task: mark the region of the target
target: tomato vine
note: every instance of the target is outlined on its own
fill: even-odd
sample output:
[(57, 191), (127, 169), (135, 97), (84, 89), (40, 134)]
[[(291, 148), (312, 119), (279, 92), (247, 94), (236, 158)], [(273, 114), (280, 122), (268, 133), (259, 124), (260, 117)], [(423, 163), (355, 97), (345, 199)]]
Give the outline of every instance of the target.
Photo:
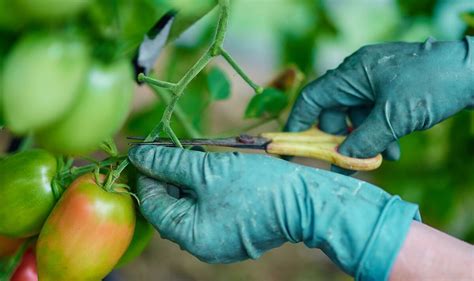
[[(167, 105), (161, 119), (146, 137), (144, 141), (150, 141), (154, 140), (164, 133), (170, 138), (177, 147), (183, 148), (181, 143), (170, 125), (171, 116), (176, 112), (182, 119), (185, 118), (177, 104), (190, 82), (216, 57), (222, 56), (229, 64), (257, 94), (263, 93), (263, 88), (254, 82), (223, 47), (228, 24), (229, 10), (229, 0), (219, 0), (218, 4), (219, 10), (219, 17), (214, 38), (207, 50), (197, 61), (184, 75), (179, 81), (175, 83), (167, 81), (163, 81), (141, 73), (138, 76), (138, 81), (146, 83), (155, 89), (160, 96), (164, 95), (158, 88), (167, 89), (172, 97), (165, 98)], [(129, 163), (128, 159), (124, 159), (115, 169), (111, 170), (104, 185), (105, 190), (111, 187), (120, 176)], [(191, 128), (190, 132), (194, 135), (199, 135)]]

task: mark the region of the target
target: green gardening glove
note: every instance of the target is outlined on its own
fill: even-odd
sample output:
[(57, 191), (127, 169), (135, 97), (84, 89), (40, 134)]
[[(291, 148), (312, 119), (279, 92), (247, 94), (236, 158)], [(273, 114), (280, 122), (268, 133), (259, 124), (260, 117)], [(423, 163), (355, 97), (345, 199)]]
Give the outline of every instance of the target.
[[(302, 166), (264, 155), (232, 153), (209, 153), (173, 148), (144, 145), (132, 148), (129, 153), (130, 160), (142, 174), (139, 178), (137, 188), (143, 214), (165, 238), (177, 243), (185, 250), (207, 263), (229, 263), (251, 258), (258, 258), (264, 252), (288, 242), (296, 243), (301, 242), (312, 248), (319, 248), (346, 272), (360, 280), (386, 280), (407, 233), (413, 219), (419, 219), (417, 206), (403, 201), (370, 184), (338, 174)], [(166, 191), (174, 188), (180, 188), (181, 194), (179, 200)]]
[(286, 131), (301, 131), (307, 129), (316, 122), (322, 130), (335, 134), (345, 134), (349, 133), (346, 117), (350, 119), (353, 127), (356, 128), (339, 147), (339, 152), (347, 156), (362, 158), (369, 158), (383, 152), (386, 159), (397, 160), (400, 156), (397, 139), (414, 131), (427, 129), (466, 108), (474, 106), (474, 37), (467, 36), (464, 40), (448, 42), (439, 42), (430, 38), (424, 43), (391, 43), (363, 47), (345, 60), (337, 69), (330, 71), (305, 87), (295, 104), (286, 127)]

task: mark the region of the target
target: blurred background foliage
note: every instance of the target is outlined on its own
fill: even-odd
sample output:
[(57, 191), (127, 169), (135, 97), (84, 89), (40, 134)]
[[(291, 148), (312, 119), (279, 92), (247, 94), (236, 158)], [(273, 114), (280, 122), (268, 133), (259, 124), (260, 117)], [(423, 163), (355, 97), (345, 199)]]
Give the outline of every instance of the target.
[[(467, 35), (474, 35), (474, 0), (309, 0), (232, 0), (231, 18), (226, 47), (258, 83), (264, 85), (289, 65), (296, 66), (304, 75), (306, 83), (338, 65), (344, 58), (364, 45), (392, 41), (425, 41), (430, 35), (440, 40), (455, 40)], [(407, 200), (419, 204), (424, 222), (474, 244), (474, 115), (472, 111), (464, 111), (427, 131), (415, 133), (401, 139), (402, 156), (399, 162), (385, 162), (379, 171), (357, 175)], [(284, 247), (264, 256), (260, 261), (224, 266), (212, 266), (199, 263), (193, 258), (181, 253), (175, 246), (161, 240), (154, 243), (141, 259), (125, 269), (123, 274), (131, 278), (140, 278), (153, 267), (160, 271), (153, 276), (171, 280), (351, 280), (339, 272), (322, 256), (301, 247)], [(172, 125), (179, 137), (192, 137), (224, 135), (228, 132), (275, 130), (281, 128), (293, 99), (289, 97), (286, 110), (280, 110), (278, 116), (265, 114), (243, 119), (247, 104), (252, 98), (252, 92), (223, 62), (219, 61), (194, 80), (180, 101)], [(207, 47), (213, 33), (217, 18), (214, 10), (165, 49), (156, 68), (156, 76), (163, 80), (177, 81)], [(167, 93), (155, 92), (159, 99), (148, 97), (144, 106), (136, 110), (126, 126), (126, 134), (146, 135), (161, 116), (167, 101)], [(305, 164), (328, 168), (320, 163), (299, 159)], [(161, 261), (150, 261), (156, 252), (160, 252)], [(221, 82), (217, 90), (208, 85)]]

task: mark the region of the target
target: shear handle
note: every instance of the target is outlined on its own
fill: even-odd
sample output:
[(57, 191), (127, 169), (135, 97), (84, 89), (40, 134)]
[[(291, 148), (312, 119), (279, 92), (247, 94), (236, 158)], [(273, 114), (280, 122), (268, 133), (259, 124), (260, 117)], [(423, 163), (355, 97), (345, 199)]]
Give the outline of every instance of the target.
[(344, 141), (345, 137), (341, 136), (337, 136), (325, 133), (316, 128), (311, 129), (303, 132), (293, 133), (265, 133), (261, 136), (273, 140), (267, 145), (266, 152), (273, 154), (306, 157), (320, 159), (343, 168), (360, 171), (367, 171), (376, 169), (381, 165), (382, 157), (380, 154), (372, 158), (362, 159), (345, 156), (337, 152), (337, 150), (340, 144)]

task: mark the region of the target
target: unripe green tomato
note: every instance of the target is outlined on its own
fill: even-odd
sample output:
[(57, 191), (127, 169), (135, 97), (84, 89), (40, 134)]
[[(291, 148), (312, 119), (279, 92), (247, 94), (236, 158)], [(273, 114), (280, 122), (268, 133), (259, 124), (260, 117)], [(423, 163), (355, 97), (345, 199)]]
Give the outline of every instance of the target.
[(0, 161), (0, 234), (18, 238), (29, 237), (38, 234), (44, 222), (53, 208), (55, 203), (55, 199), (51, 183), (56, 173), (57, 165), (55, 157), (43, 150), (34, 149), (18, 153), (8, 157)]
[(20, 9), (24, 17), (33, 20), (38, 21), (50, 22), (69, 18), (77, 14), (92, 2), (91, 0), (13, 0), (12, 2)]
[(135, 228), (132, 240), (126, 251), (120, 259), (115, 268), (120, 268), (132, 261), (142, 254), (145, 249), (150, 243), (152, 239), (154, 233), (154, 229), (150, 223), (143, 217), (139, 211), (137, 211)]
[(22, 135), (49, 125), (60, 118), (69, 111), (76, 97), (90, 61), (88, 44), (80, 38), (60, 34), (40, 32), (26, 35), (15, 45), (6, 59), (2, 81), (4, 99), (5, 117), (7, 125), (12, 132)]
[(79, 95), (73, 107), (62, 119), (43, 130), (37, 133), (37, 138), (38, 142), (48, 149), (62, 154), (75, 155), (87, 153), (95, 149), (100, 145), (102, 141), (110, 137), (120, 129), (128, 114), (133, 93), (134, 86), (131, 65), (127, 59), (110, 64), (104, 64), (97, 62), (93, 63), (81, 88), (79, 91)]

